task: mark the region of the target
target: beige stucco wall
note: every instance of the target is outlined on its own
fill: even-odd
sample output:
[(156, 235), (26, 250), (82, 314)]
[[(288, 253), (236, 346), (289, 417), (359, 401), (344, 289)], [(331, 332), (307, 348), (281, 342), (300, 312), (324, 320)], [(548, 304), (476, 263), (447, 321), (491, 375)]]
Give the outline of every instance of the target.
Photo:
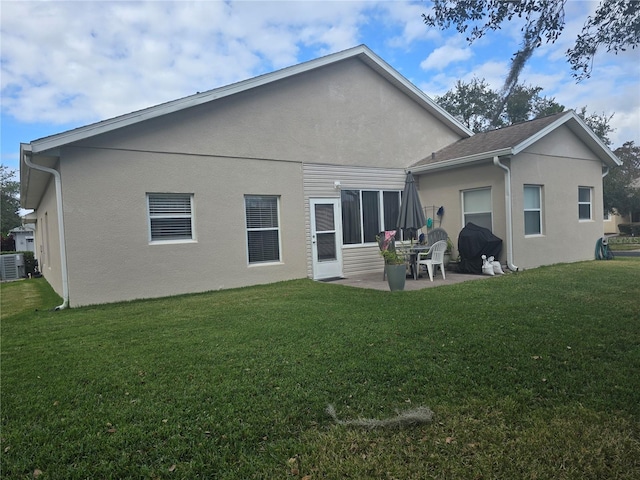
[[(529, 268), (542, 265), (593, 259), (596, 240), (603, 235), (602, 170), (601, 161), (565, 126), (559, 128), (518, 155), (512, 161), (513, 217), (514, 237), (514, 261), (520, 268)], [(524, 224), (523, 189), (525, 184), (542, 186), (543, 224), (542, 236), (524, 236)], [(592, 187), (592, 219), (588, 221), (578, 221), (578, 187)]]
[(36, 232), (34, 236), (35, 246), (35, 256), (39, 263), (39, 269), (48, 282), (59, 295), (63, 297), (63, 287), (61, 267), (61, 255), (58, 224), (59, 220), (56, 205), (55, 183), (52, 176), (46, 188), (39, 207), (36, 213), (37, 220), (36, 227)]
[[(353, 59), (202, 105), (146, 121), (64, 147), (61, 152), (68, 257), (70, 302), (74, 306), (245, 286), (310, 276), (308, 270), (308, 197), (303, 194), (303, 164), (403, 168), (460, 137), (358, 59)], [(283, 262), (276, 265), (248, 266), (243, 198), (246, 194), (279, 195)], [(194, 193), (195, 242), (163, 245), (149, 244), (146, 199), (146, 192)]]
[(444, 207), (445, 212), (440, 225), (438, 216), (433, 217), (434, 227), (440, 227), (446, 230), (454, 245), (453, 258), (457, 256), (457, 244), (458, 236), (463, 227), (462, 196), (462, 191), (489, 187), (491, 189), (493, 233), (503, 239), (503, 248), (500, 261), (506, 261), (506, 234), (504, 184), (504, 172), (489, 162), (480, 164), (451, 170), (431, 172), (419, 175), (418, 182), (420, 196), (423, 206), (428, 208), (429, 212), (434, 205), (436, 212), (440, 205)]
[[(511, 187), (513, 230), (513, 264), (522, 270), (555, 263), (580, 261), (593, 258), (595, 243), (603, 233), (602, 170), (601, 161), (565, 126), (559, 128), (511, 159), (501, 159), (502, 163), (511, 168)], [(504, 264), (507, 258), (507, 244), (504, 172), (488, 161), (483, 164), (451, 170), (421, 174), (419, 178), (420, 195), (424, 206), (445, 206), (445, 215), (441, 224), (457, 247), (457, 236), (462, 227), (462, 205), (461, 190), (491, 186), (493, 214), (493, 233), (504, 240), (501, 260)], [(543, 235), (524, 236), (524, 216), (523, 193), (525, 185), (542, 185)], [(588, 221), (578, 221), (578, 187), (592, 187), (592, 219)], [(437, 216), (434, 221), (438, 227)]]
[(358, 59), (350, 59), (196, 107), (171, 114), (96, 138), (84, 143), (93, 147), (117, 148), (161, 152), (186, 152), (197, 154), (247, 158), (274, 159), (314, 163), (376, 167), (405, 167), (458, 139), (457, 135), (415, 102)]
[[(74, 149), (66, 153), (63, 168), (70, 295), (71, 306), (153, 297), (237, 287), (304, 277), (306, 273), (303, 205), (301, 167), (300, 163), (199, 157), (170, 154), (162, 155), (134, 152), (113, 152), (105, 150)], [(281, 248), (281, 263), (249, 266), (246, 242), (244, 196), (250, 194), (280, 196)], [(148, 192), (193, 193), (196, 242), (190, 243), (149, 244), (146, 196)]]

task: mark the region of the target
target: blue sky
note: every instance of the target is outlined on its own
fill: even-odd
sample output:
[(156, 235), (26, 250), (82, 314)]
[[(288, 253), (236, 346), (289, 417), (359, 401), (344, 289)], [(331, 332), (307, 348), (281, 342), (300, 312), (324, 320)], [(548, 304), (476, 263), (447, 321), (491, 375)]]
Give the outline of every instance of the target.
[[(105, 2), (89, 1), (48, 1), (38, 2), (2, 0), (1, 7), (1, 163), (17, 170), (19, 145), (43, 137), (262, 74), (364, 43), (429, 96), (441, 95), (454, 86), (456, 81), (482, 77), (497, 90), (502, 84), (511, 54), (517, 49), (521, 24), (513, 23), (469, 46), (461, 33), (426, 28), (420, 15), (430, 9), (431, 2), (382, 1), (242, 1), (238, 2), (198, 1)], [(640, 50), (632, 50), (619, 55), (600, 53), (596, 56), (593, 77), (576, 85), (564, 55), (598, 2), (569, 0), (566, 9), (566, 28), (557, 43), (539, 48), (520, 78), (524, 84), (543, 87), (543, 93), (569, 108), (587, 107), (589, 112), (614, 116), (610, 123), (617, 129), (611, 136), (614, 148), (631, 139), (640, 145)]]

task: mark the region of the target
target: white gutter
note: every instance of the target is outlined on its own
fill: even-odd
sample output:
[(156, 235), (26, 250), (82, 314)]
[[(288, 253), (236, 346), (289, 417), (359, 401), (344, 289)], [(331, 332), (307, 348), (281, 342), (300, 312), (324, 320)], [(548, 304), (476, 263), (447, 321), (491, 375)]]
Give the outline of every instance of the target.
[(604, 167), (605, 169), (602, 175), (602, 178), (606, 177), (609, 173), (610, 172), (610, 168), (606, 165)]
[(425, 173), (429, 171), (451, 169), (463, 165), (477, 162), (488, 161), (493, 157), (510, 155), (514, 154), (511, 148), (506, 148), (493, 151), (457, 158), (429, 163), (424, 165), (412, 166), (411, 171), (415, 174)]
[(69, 297), (68, 280), (67, 263), (65, 239), (64, 228), (62, 200), (61, 178), (60, 174), (57, 170), (32, 163), (30, 159), (31, 151), (24, 152), (24, 160), (26, 165), (30, 168), (52, 174), (55, 180), (55, 187), (56, 201), (58, 213), (58, 226), (60, 249), (63, 298), (63, 303), (55, 308), (55, 310), (61, 310), (69, 307)]
[(498, 156), (494, 156), (493, 161), (494, 165), (505, 170), (505, 197), (506, 217), (507, 239), (507, 265), (510, 270), (517, 271), (518, 267), (513, 264), (513, 233), (512, 216), (511, 193), (511, 172), (508, 166), (501, 163)]

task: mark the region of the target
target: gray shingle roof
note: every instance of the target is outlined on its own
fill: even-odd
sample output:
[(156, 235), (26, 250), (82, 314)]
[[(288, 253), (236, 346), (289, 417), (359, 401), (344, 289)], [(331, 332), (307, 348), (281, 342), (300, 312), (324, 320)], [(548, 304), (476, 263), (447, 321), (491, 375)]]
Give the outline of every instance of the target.
[(421, 166), (436, 163), (447, 160), (461, 158), (511, 148), (518, 145), (539, 132), (554, 122), (567, 113), (567, 111), (542, 118), (521, 123), (499, 129), (486, 132), (478, 133), (468, 138), (462, 139), (436, 152), (431, 156), (421, 160), (412, 166)]

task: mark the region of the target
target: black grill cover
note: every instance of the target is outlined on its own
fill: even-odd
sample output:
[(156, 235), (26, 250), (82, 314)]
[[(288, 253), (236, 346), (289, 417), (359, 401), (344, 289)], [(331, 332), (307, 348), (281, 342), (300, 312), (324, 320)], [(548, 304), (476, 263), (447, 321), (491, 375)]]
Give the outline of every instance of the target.
[(502, 247), (502, 240), (493, 234), (490, 230), (472, 223), (468, 223), (461, 231), (458, 238), (458, 250), (460, 257), (460, 262), (458, 267), (459, 273), (467, 273), (482, 274), (482, 255), (486, 255), (487, 257), (494, 256), (496, 260), (499, 258)]

